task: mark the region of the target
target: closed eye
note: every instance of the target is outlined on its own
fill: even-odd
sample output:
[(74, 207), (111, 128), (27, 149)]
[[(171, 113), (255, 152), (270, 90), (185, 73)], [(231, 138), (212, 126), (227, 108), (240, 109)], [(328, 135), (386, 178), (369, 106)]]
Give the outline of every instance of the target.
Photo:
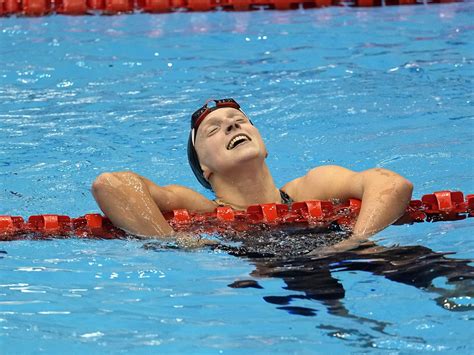
[(211, 135), (218, 131), (219, 127), (215, 126), (211, 128), (208, 130), (208, 135)]

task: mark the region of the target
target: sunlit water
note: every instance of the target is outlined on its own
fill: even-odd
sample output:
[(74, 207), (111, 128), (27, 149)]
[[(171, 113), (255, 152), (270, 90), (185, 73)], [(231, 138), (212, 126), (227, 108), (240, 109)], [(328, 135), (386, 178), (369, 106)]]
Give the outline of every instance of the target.
[[(459, 4), (365, 9), (335, 8), (285, 12), (209, 13), (179, 13), (158, 15), (16, 18), (0, 18), (0, 214), (27, 216), (40, 213), (58, 213), (77, 216), (98, 210), (88, 189), (99, 172), (131, 169), (161, 184), (180, 183), (211, 196), (197, 184), (187, 164), (185, 149), (190, 113), (209, 97), (235, 97), (261, 131), (270, 153), (267, 161), (279, 186), (316, 166), (335, 163), (358, 171), (377, 166), (395, 170), (415, 183), (415, 197), (438, 190), (449, 189), (474, 193), (472, 3)], [(372, 349), (406, 353), (414, 351), (472, 353), (472, 264), (457, 259), (474, 258), (473, 219), (461, 221), (390, 227), (373, 239), (386, 249), (360, 251), (322, 259), (266, 258), (232, 252), (205, 250), (190, 252), (164, 249), (136, 240), (91, 241), (65, 240), (6, 242), (0, 245), (0, 346), (3, 353), (70, 352), (114, 353), (126, 351), (176, 353), (305, 353), (363, 352)], [(444, 256), (434, 252), (455, 252)]]

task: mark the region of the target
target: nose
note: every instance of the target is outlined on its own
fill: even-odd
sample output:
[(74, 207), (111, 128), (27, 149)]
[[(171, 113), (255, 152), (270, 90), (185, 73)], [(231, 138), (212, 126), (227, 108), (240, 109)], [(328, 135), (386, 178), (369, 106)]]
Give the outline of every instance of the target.
[(226, 130), (226, 134), (228, 134), (232, 132), (233, 130), (238, 129), (241, 127), (239, 123), (234, 120), (236, 119), (231, 119), (230, 122), (227, 123)]

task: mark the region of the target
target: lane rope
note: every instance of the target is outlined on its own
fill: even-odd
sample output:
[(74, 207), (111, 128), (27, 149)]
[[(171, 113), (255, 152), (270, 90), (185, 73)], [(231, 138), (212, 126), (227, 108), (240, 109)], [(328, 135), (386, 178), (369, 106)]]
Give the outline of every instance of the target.
[(24, 16), (43, 16), (52, 14), (73, 15), (101, 14), (106, 15), (113, 15), (138, 12), (153, 13), (162, 13), (178, 11), (213, 11), (217, 10), (232, 11), (246, 11), (266, 9), (284, 10), (333, 6), (343, 6), (366, 7), (389, 5), (409, 5), (439, 3), (464, 2), (461, 0), (335, 0), (0, 0), (0, 16), (9, 16), (13, 15)]
[[(246, 211), (236, 211), (229, 207), (219, 207), (212, 213), (196, 213), (183, 209), (165, 212), (164, 216), (174, 230), (198, 233), (223, 233), (227, 231), (242, 232), (265, 227), (278, 229), (293, 228), (312, 228), (316, 227), (327, 228), (332, 225), (336, 224), (343, 228), (350, 228), (355, 222), (361, 206), (360, 200), (351, 199), (344, 203), (334, 203), (330, 201), (314, 201), (295, 202), (291, 206), (273, 203), (249, 206)], [(71, 237), (112, 239), (121, 238), (127, 235), (124, 231), (115, 227), (109, 219), (99, 214), (89, 214), (76, 218), (63, 215), (51, 214), (32, 215), (26, 220), (19, 216), (12, 216), (6, 215), (0, 216), (0, 241), (23, 239), (66, 238)], [(458, 191), (440, 191), (425, 195), (419, 200), (412, 200), (407, 208), (405, 213), (395, 224), (409, 224), (422, 222), (451, 221), (474, 217), (474, 194), (465, 195)]]

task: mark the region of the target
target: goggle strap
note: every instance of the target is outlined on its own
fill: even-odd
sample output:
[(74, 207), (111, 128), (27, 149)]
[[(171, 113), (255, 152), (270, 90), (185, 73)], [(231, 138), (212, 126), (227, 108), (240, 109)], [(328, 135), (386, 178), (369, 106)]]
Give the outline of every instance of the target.
[(195, 128), (192, 128), (191, 134), (192, 144), (193, 148), (195, 145)]
[[(240, 105), (235, 102), (218, 102), (216, 106), (214, 107), (208, 108), (207, 106), (207, 102), (205, 106), (206, 108), (204, 111), (195, 122), (194, 127), (199, 127), (199, 126), (206, 116), (213, 111), (219, 108), (228, 107), (234, 108), (241, 111), (240, 106)], [(217, 100), (212, 100), (215, 101), (219, 101)]]
[(207, 105), (206, 108), (198, 118), (195, 123), (194, 126), (195, 127), (199, 127), (199, 126), (204, 119), (212, 110), (211, 108), (207, 108)]

